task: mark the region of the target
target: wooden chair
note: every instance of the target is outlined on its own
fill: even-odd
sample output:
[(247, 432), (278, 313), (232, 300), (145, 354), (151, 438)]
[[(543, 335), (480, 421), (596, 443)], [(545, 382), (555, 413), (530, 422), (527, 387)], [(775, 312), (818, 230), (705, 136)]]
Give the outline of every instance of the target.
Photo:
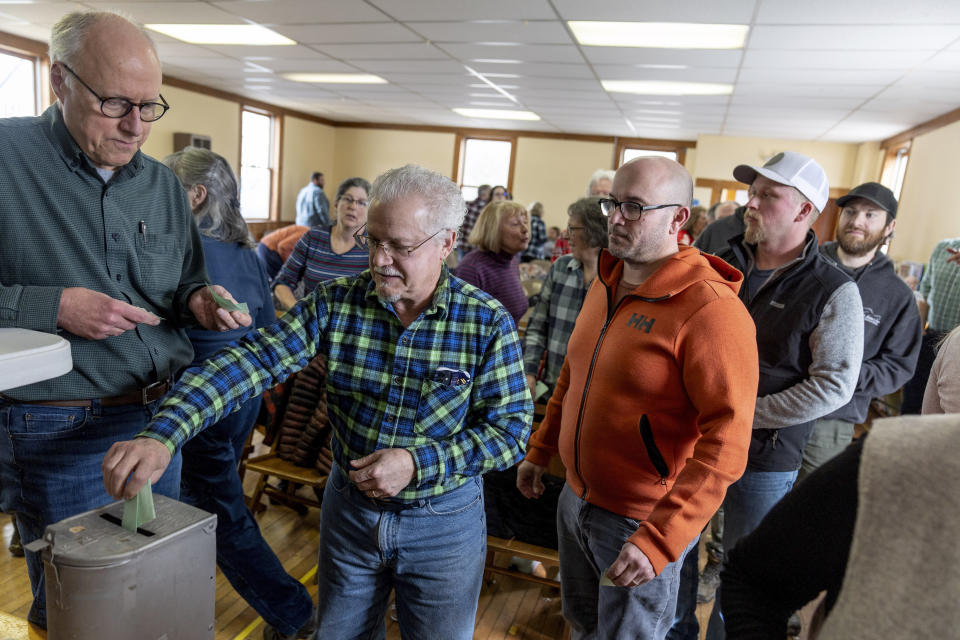
[[(321, 508), (320, 498), (305, 497), (295, 493), (300, 485), (312, 487), (317, 495), (326, 485), (328, 476), (315, 468), (301, 467), (279, 457), (276, 451), (277, 441), (275, 440), (270, 452), (266, 454), (246, 459), (245, 470), (261, 474), (253, 494), (249, 499), (249, 505), (254, 514), (266, 508), (261, 503), (262, 496), (266, 495), (282, 503), (302, 504), (310, 507)], [(287, 481), (285, 490), (279, 489), (268, 483), (270, 478)]]

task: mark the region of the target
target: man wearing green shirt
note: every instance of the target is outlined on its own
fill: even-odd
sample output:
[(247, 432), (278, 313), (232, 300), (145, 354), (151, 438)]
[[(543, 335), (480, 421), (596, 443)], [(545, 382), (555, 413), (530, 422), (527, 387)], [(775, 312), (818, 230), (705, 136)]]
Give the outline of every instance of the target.
[[(220, 310), (204, 284), (207, 278), (200, 238), (184, 192), (172, 172), (139, 151), (152, 125), (170, 107), (160, 94), (162, 70), (154, 47), (144, 30), (109, 11), (69, 13), (52, 28), (50, 79), (57, 102), (38, 117), (0, 119), (0, 146), (4, 154), (0, 178), (0, 325), (60, 334), (70, 342), (74, 370), (58, 378), (5, 391), (0, 406), (0, 509), (15, 513), (24, 545), (42, 536), (46, 525), (111, 502), (99, 482), (101, 458), (112, 443), (142, 431), (173, 377), (192, 360), (192, 349), (184, 329), (197, 324), (214, 331), (250, 325), (249, 314)], [(35, 599), (27, 618), (38, 627), (46, 627), (44, 574), (40, 554), (27, 552), (27, 566)], [(175, 498), (179, 495), (179, 455), (156, 490)]]
[(318, 638), (373, 637), (381, 631), (390, 591), (395, 589), (399, 623), (403, 637), (471, 639), (486, 553), (481, 474), (510, 466), (523, 455), (533, 417), (516, 329), (509, 313), (491, 296), (449, 274), (443, 261), (454, 247), (466, 206), (455, 183), (433, 172), (410, 165), (381, 174), (372, 187), (367, 226), (356, 237), (370, 249), (370, 269), (356, 277), (327, 280), (275, 324), (220, 352), (200, 368), (189, 370), (162, 404), (148, 428), (135, 440), (116, 443), (103, 460), (105, 487), (115, 497), (135, 495), (147, 480), (157, 477), (185, 440), (250, 398), (305, 367), (317, 352), (328, 354), (326, 390), (335, 464), (325, 489), (319, 543)]

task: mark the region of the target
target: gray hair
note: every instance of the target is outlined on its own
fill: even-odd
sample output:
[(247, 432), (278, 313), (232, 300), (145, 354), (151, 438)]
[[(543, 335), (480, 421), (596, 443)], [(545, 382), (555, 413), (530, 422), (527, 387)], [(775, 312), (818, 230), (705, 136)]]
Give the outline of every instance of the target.
[(359, 177), (351, 177), (341, 182), (337, 190), (334, 203), (338, 202), (341, 197), (351, 188), (355, 187), (363, 189), (368, 195), (368, 198), (371, 191), (371, 185), (366, 179)]
[(616, 172), (612, 170), (597, 169), (592, 175), (588, 183), (586, 191), (586, 196), (591, 196), (592, 189), (597, 182), (603, 179), (608, 179), (612, 182)]
[(402, 167), (389, 170), (376, 178), (370, 192), (370, 209), (382, 203), (394, 202), (405, 198), (414, 197), (422, 201), (427, 212), (426, 219), (421, 221), (425, 231), (436, 230), (460, 230), (466, 211), (466, 204), (459, 188), (449, 178), (420, 166), (409, 164)]
[(235, 175), (228, 162), (221, 156), (209, 150), (196, 147), (188, 147), (166, 157), (162, 162), (176, 174), (185, 190), (196, 185), (204, 185), (207, 195), (200, 207), (194, 214), (200, 232), (204, 235), (226, 243), (238, 243), (247, 248), (252, 248), (256, 245), (241, 214), (237, 181)]
[(607, 218), (603, 213), (599, 203), (601, 196), (588, 196), (579, 199), (570, 205), (567, 212), (569, 217), (573, 218), (582, 223), (587, 243), (591, 248), (606, 248), (608, 244), (608, 229)]
[(72, 67), (76, 67), (85, 42), (91, 31), (101, 20), (112, 18), (118, 18), (129, 23), (138, 29), (148, 41), (156, 54), (156, 45), (149, 33), (140, 23), (117, 11), (107, 10), (73, 11), (60, 18), (52, 28), (48, 52), (51, 64), (58, 62), (64, 63)]

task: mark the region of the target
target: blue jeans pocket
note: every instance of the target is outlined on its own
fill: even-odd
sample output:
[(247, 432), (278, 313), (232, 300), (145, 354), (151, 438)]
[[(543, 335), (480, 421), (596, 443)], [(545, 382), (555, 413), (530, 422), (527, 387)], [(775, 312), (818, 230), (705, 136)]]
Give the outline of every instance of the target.
[(30, 440), (50, 440), (64, 437), (68, 437), (85, 426), (89, 416), (89, 411), (85, 408), (51, 407), (32, 405), (13, 408), (8, 426), (9, 433), (12, 439)]
[(446, 494), (428, 500), (424, 509), (431, 515), (456, 515), (467, 511), (481, 504), (482, 498), (482, 480), (478, 478), (472, 478), (463, 485)]

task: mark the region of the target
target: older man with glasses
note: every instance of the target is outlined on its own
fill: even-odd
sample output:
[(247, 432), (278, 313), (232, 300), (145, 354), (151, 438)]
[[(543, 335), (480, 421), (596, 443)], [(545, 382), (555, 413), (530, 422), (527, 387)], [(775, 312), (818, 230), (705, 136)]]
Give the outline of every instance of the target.
[(531, 439), (528, 456), (518, 469), (518, 489), (530, 499), (543, 493), (542, 476), (552, 454), (559, 452), (567, 471), (557, 517), (564, 616), (579, 638), (662, 640), (673, 622), (682, 560), (720, 504), (727, 487), (745, 468), (757, 383), (757, 351), (753, 323), (737, 294), (743, 275), (723, 261), (688, 247), (677, 248), (677, 234), (689, 217), (693, 183), (685, 168), (670, 159), (645, 157), (628, 162), (615, 173), (610, 197), (598, 201), (608, 220), (608, 248), (600, 252), (596, 280), (589, 289), (567, 345), (566, 357), (543, 421)]
[[(6, 391), (0, 400), (0, 507), (15, 512), (24, 544), (43, 536), (46, 525), (112, 501), (99, 483), (101, 460), (110, 446), (141, 431), (171, 382), (192, 359), (192, 350), (184, 328), (199, 325), (214, 331), (250, 325), (249, 314), (220, 310), (208, 288), (200, 237), (182, 188), (171, 171), (139, 151), (152, 125), (170, 107), (160, 94), (161, 69), (153, 43), (142, 29), (112, 12), (66, 14), (53, 28), (50, 47), (51, 84), (58, 101), (37, 118), (4, 119), (0, 125), (0, 143), (5, 156), (0, 171), (0, 265), (0, 325), (61, 334), (71, 342), (74, 371), (54, 379)], [(27, 619), (41, 628), (46, 626), (44, 573), (39, 554), (27, 552), (27, 566), (35, 599)], [(154, 487), (172, 498), (179, 496), (179, 455)]]
[(331, 448), (335, 462), (325, 489), (319, 543), (317, 638), (382, 638), (390, 591), (394, 589), (402, 637), (465, 640), (472, 638), (484, 564), (486, 541), (481, 474), (510, 466), (521, 456), (530, 432), (533, 408), (525, 382), (519, 341), (508, 311), (491, 296), (449, 274), (443, 261), (454, 248), (466, 207), (457, 185), (439, 174), (411, 165), (382, 174), (373, 184), (367, 224), (355, 237), (369, 248), (370, 269), (357, 276), (324, 281), (274, 326), (248, 336), (183, 377), (160, 407), (143, 437), (116, 445), (104, 459), (104, 481), (112, 496), (133, 496), (151, 476), (161, 473), (186, 438), (220, 418), (219, 406), (229, 409), (303, 368), (318, 352), (328, 354), (327, 401), (333, 434)]

